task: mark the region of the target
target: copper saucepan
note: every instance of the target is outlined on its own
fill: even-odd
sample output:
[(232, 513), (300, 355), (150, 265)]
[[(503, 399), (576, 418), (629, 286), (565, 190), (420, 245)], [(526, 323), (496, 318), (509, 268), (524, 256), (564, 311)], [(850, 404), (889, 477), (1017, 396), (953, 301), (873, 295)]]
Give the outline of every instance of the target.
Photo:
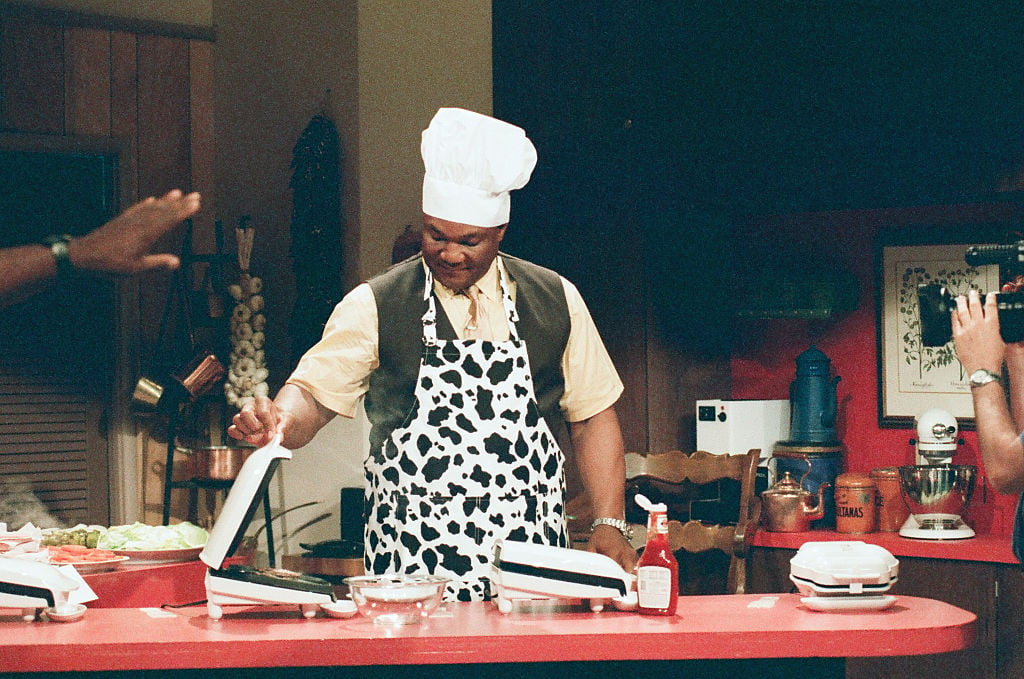
[(176, 447), (179, 451), (188, 455), (187, 472), (188, 478), (196, 480), (235, 480), (245, 460), (256, 448), (237, 445), (232, 446), (218, 445), (216, 446), (204, 446), (188, 448)]

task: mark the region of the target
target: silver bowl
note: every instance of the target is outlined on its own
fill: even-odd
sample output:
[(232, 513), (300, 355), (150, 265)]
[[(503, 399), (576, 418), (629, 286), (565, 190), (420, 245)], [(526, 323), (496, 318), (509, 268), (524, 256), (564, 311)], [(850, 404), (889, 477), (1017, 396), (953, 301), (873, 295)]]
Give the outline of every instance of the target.
[(976, 481), (977, 467), (972, 465), (937, 464), (899, 466), (900, 485), (902, 497), (913, 515), (944, 515), (963, 516), (969, 505)]

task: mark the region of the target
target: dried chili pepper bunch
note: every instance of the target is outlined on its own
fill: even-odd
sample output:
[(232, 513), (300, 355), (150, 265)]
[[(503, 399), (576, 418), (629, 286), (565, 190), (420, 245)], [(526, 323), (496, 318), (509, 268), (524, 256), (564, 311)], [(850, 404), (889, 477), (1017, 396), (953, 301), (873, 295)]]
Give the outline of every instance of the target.
[(224, 384), (225, 394), (229, 405), (240, 408), (257, 396), (267, 396), (269, 392), (267, 380), (270, 371), (266, 368), (265, 349), (265, 335), (266, 321), (262, 278), (250, 274), (249, 265), (255, 233), (253, 228), (245, 226), (249, 218), (243, 217), (236, 231), (238, 245), (239, 283), (228, 286), (228, 291), (235, 303), (230, 320), (231, 346), (228, 374)]

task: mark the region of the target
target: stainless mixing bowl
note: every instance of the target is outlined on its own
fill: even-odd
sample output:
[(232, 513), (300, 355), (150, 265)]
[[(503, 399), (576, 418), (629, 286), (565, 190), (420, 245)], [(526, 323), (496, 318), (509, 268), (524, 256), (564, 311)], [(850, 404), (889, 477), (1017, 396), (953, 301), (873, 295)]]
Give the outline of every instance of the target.
[(939, 465), (911, 465), (899, 467), (901, 494), (913, 515), (943, 514), (961, 516), (966, 512), (973, 493), (978, 467), (971, 465), (937, 464)]

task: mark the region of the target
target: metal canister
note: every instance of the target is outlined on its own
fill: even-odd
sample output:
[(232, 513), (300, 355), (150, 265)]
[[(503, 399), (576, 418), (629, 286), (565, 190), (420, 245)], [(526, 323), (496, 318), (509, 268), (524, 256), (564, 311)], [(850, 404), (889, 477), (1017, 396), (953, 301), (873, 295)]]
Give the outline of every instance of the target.
[(836, 531), (840, 533), (867, 533), (875, 531), (877, 526), (876, 507), (876, 486), (868, 474), (860, 472), (848, 472), (838, 476), (835, 483), (836, 525)]
[(899, 471), (897, 467), (883, 467), (872, 470), (869, 475), (876, 485), (876, 506), (878, 526), (878, 531), (891, 532), (899, 531), (909, 516), (910, 512), (903, 498), (900, 486)]

